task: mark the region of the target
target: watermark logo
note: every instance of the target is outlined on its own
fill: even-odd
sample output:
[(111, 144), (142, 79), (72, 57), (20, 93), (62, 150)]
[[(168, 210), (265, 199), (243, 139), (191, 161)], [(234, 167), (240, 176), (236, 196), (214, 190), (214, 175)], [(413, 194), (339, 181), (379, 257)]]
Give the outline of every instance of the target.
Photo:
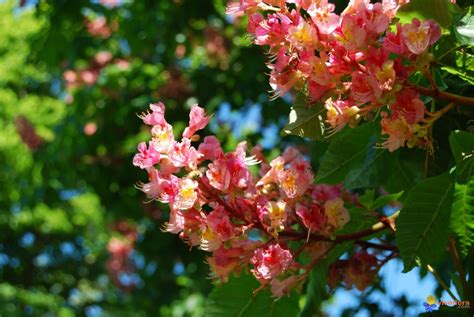
[(453, 307), (463, 309), (469, 309), (470, 307), (470, 302), (468, 301), (460, 301), (456, 300), (444, 301), (440, 300), (438, 304), (436, 299), (433, 295), (429, 295), (428, 297), (427, 295), (426, 301), (422, 303), (424, 307), (426, 312), (432, 312), (434, 309), (443, 307), (444, 306), (449, 307)]
[(426, 302), (423, 302), (423, 305), (425, 309), (425, 311), (430, 312), (434, 311), (432, 310), (436, 308), (437, 308), (436, 302), (436, 298), (432, 295), (428, 295), (426, 299)]

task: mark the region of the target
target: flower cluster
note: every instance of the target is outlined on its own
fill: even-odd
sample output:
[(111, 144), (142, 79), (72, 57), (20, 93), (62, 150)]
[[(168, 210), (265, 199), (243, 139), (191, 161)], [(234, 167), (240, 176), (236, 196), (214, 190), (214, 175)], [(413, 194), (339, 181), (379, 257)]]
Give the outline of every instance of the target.
[[(176, 234), (191, 246), (196, 246), (211, 253), (207, 260), (215, 278), (226, 281), (230, 273), (249, 268), (255, 277), (263, 286), (270, 285), (275, 296), (281, 296), (300, 284), (311, 269), (298, 261), (300, 254), (305, 251), (310, 258), (316, 259), (328, 250), (332, 235), (351, 219), (346, 204), (355, 203), (355, 198), (339, 185), (313, 185), (314, 176), (310, 165), (296, 149), (289, 148), (280, 156), (267, 163), (259, 146), (248, 150), (245, 142), (239, 143), (234, 151), (225, 154), (216, 136), (206, 136), (199, 144), (200, 138), (196, 133), (207, 125), (210, 119), (202, 108), (196, 105), (191, 108), (189, 122), (180, 139), (176, 139), (172, 127), (165, 119), (165, 106), (161, 103), (151, 105), (149, 111), (140, 116), (145, 124), (151, 126), (151, 141), (138, 144), (138, 151), (133, 160), (134, 165), (147, 171), (149, 181), (138, 186), (149, 198), (170, 205), (170, 220), (164, 227), (165, 231)], [(306, 241), (311, 234), (321, 237), (321, 241)], [(260, 168), (251, 169), (249, 165), (259, 165)]]
[(431, 58), (428, 50), (441, 36), (441, 29), (432, 19), (422, 22), (417, 19), (408, 24), (392, 23), (397, 11), (407, 0), (385, 0), (375, 3), (365, 0), (352, 0), (341, 14), (336, 14), (334, 5), (325, 0), (240, 0), (229, 5), (227, 12), (234, 15), (246, 14), (248, 18), (248, 31), (252, 34), (255, 44), (269, 47), (269, 52), (272, 57), (269, 66), (271, 70), (270, 83), (276, 98), (293, 89), (306, 95), (309, 103), (319, 103), (324, 106), (331, 132), (336, 132), (347, 125), (354, 127), (364, 118), (372, 118), (374, 114), (382, 116), (382, 134), (389, 135), (382, 145), (392, 152), (400, 147), (429, 146), (430, 141), (427, 131), (433, 121), (424, 119), (429, 115), (417, 91), (408, 83), (408, 78), (417, 70), (426, 71)]
[[(63, 72), (63, 77), (66, 89), (70, 92), (72, 92), (82, 87), (90, 87), (96, 84), (99, 77), (105, 68), (110, 65), (113, 65), (119, 69), (125, 71), (130, 67), (129, 61), (122, 59), (115, 59), (110, 51), (98, 51), (88, 63), (88, 67), (77, 69), (68, 69)], [(69, 94), (66, 100), (69, 103), (73, 102), (73, 96)]]
[(345, 286), (349, 289), (354, 287), (361, 291), (365, 290), (370, 285), (375, 281), (380, 265), (376, 256), (363, 251), (354, 254), (349, 260), (339, 260), (332, 264), (329, 271), (328, 280), (329, 287), (335, 288), (340, 281), (344, 282)]
[(125, 292), (131, 292), (136, 286), (136, 281), (132, 278), (128, 278), (133, 275), (136, 270), (135, 266), (131, 258), (131, 256), (134, 250), (134, 246), (137, 236), (137, 229), (124, 221), (119, 221), (114, 226), (113, 230), (117, 232), (116, 236), (111, 237), (108, 242), (107, 249), (110, 255), (109, 259), (107, 260), (106, 267), (111, 281), (120, 289)]

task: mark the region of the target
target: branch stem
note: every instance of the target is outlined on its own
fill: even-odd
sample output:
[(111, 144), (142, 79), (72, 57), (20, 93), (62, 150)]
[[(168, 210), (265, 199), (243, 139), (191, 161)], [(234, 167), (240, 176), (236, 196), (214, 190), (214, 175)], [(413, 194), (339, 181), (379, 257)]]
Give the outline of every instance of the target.
[(438, 282), (442, 287), (451, 297), (454, 301), (459, 301), (454, 294), (443, 280), (432, 266), (428, 264), (427, 267), (428, 271), (433, 274), (433, 275)]
[(474, 302), (473, 296), (471, 291), (468, 287), (467, 282), (466, 275), (462, 265), (461, 260), (457, 251), (455, 241), (452, 237), (449, 237), (449, 244), (448, 242), (449, 251), (454, 261), (454, 263), (459, 274), (459, 276), (463, 290), (463, 295), (468, 298), (471, 302)]
[[(386, 218), (382, 221), (376, 223), (370, 228), (354, 233), (337, 235), (333, 238), (322, 235), (316, 234), (311, 234), (309, 237), (310, 240), (315, 241), (331, 241), (337, 243), (349, 241), (356, 240), (369, 236), (384, 230), (387, 228), (390, 228), (388, 222), (393, 221), (399, 216), (400, 212), (399, 210)], [(307, 235), (306, 233), (294, 232), (286, 232), (284, 231), (279, 233), (280, 236), (292, 237), (297, 238), (306, 239)]]
[(432, 90), (432, 89), (416, 85), (411, 85), (411, 87), (421, 94), (427, 96), (442, 100), (453, 102), (457, 104), (474, 106), (474, 98), (457, 95), (443, 91), (437, 90), (439, 91)]

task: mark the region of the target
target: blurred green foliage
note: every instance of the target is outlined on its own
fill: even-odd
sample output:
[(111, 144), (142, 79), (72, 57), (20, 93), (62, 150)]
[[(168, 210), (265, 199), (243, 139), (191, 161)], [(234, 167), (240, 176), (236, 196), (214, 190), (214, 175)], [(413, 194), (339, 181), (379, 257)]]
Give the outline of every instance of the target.
[[(0, 281), (0, 316), (54, 316), (95, 315), (126, 316), (132, 315), (197, 316), (203, 314), (204, 300), (212, 285), (208, 279), (208, 269), (201, 252), (191, 251), (175, 236), (162, 234), (159, 229), (168, 214), (159, 205), (142, 203), (144, 196), (134, 187), (134, 183), (145, 176), (130, 165), (137, 142), (147, 139), (146, 130), (136, 115), (146, 109), (149, 103), (161, 100), (167, 104), (169, 121), (182, 130), (188, 119), (188, 109), (196, 101), (213, 113), (224, 100), (235, 108), (251, 102), (265, 101), (268, 88), (263, 54), (246, 39), (241, 22), (228, 20), (224, 14), (224, 1), (125, 1), (113, 6), (85, 0), (13, 1), (0, 1)], [(113, 271), (108, 246), (113, 237), (132, 246), (126, 276)], [(274, 107), (262, 108), (266, 122), (277, 122), (280, 118)], [(232, 145), (236, 141), (228, 134), (230, 127), (219, 121), (217, 132)], [(274, 104), (286, 113), (284, 100)], [(90, 23), (106, 21), (102, 26)], [(258, 135), (248, 139), (256, 142)]]

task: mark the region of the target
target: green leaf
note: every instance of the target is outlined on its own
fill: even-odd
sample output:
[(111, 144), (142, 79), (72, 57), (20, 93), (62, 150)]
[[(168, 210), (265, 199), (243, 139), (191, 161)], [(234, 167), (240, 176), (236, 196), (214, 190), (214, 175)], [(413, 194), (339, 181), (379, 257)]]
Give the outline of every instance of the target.
[(467, 44), (474, 45), (474, 6), (470, 6), (468, 10), (466, 15), (465, 15), (455, 23), (454, 29), (457, 40), (463, 44)]
[(400, 250), (400, 255), (404, 263), (404, 272), (408, 272), (414, 268), (418, 260), (426, 264), (431, 264), (435, 261), (445, 252), (448, 236), (450, 215), (453, 196), (453, 184), (449, 174), (446, 173), (439, 176), (426, 179), (416, 185), (409, 191), (397, 223), (396, 239)]
[(383, 160), (379, 160), (377, 163), (379, 169), (380, 179), (380, 185), (389, 192), (399, 192), (403, 190), (405, 191), (411, 188), (423, 178), (424, 163), (425, 155), (424, 151), (413, 149), (402, 149), (394, 153), (386, 153)]
[(302, 317), (310, 317), (314, 316), (314, 312), (320, 311), (320, 307), (323, 301), (327, 296), (327, 292), (326, 288), (328, 272), (328, 265), (325, 261), (324, 263), (319, 263), (311, 272), (308, 279), (307, 293), (306, 302), (299, 316)]
[(253, 277), (243, 273), (238, 277), (231, 277), (228, 282), (220, 286), (215, 287), (209, 296), (206, 303), (205, 312), (205, 317), (276, 317), (297, 316), (299, 311), (298, 302), (298, 297), (293, 293), (290, 297), (286, 296), (278, 300), (274, 299), (269, 290), (262, 290), (253, 296), (253, 291), (261, 285)]
[(460, 69), (449, 66), (442, 66), (441, 69), (451, 74), (456, 76), (461, 79), (473, 85), (474, 85), (474, 80), (473, 72), (470, 72), (464, 71)]
[(327, 279), (329, 266), (345, 253), (347, 251), (353, 248), (353, 242), (345, 242), (337, 245), (329, 252), (327, 256), (316, 265), (311, 272), (308, 280), (309, 280), (307, 288), (307, 296), (305, 305), (298, 317), (313, 317), (316, 312), (320, 311), (320, 307), (323, 301), (328, 296), (327, 291)]
[(468, 52), (466, 48), (463, 50), (456, 50), (453, 55), (453, 62), (449, 65), (444, 65), (441, 69), (471, 84), (474, 84), (474, 55)]
[(371, 180), (368, 176), (378, 172), (377, 171), (374, 161), (380, 157), (383, 151), (376, 150), (374, 147), (376, 141), (375, 134), (375, 127), (373, 123), (366, 123), (354, 129), (347, 129), (339, 134), (329, 146), (321, 162), (319, 170), (315, 180), (319, 183), (334, 184), (344, 181), (347, 188), (365, 187)]
[(459, 184), (455, 184), (454, 197), (454, 201), (452, 205), (451, 221), (450, 226), (458, 238), (461, 251), (464, 256), (468, 253), (470, 246), (474, 244), (474, 177), (472, 177), (470, 181), (465, 185)]
[(296, 98), (295, 102), (290, 111), (288, 123), (281, 132), (282, 136), (290, 135), (294, 135), (315, 140), (319, 140), (322, 138), (324, 131), (324, 117), (323, 119), (324, 107), (320, 104), (314, 105), (310, 105), (306, 102), (304, 94), (299, 94)]
[(375, 209), (380, 208), (385, 206), (391, 202), (398, 200), (403, 194), (403, 191), (400, 192), (383, 196), (377, 198), (373, 204), (371, 206), (372, 209)]
[(474, 134), (468, 132), (456, 130), (451, 133), (449, 137), (450, 146), (455, 159), (456, 165), (456, 178), (459, 183), (464, 183), (472, 177), (474, 169)]
[(359, 197), (359, 201), (366, 209), (370, 210), (372, 205), (374, 201), (375, 194), (375, 190), (371, 189), (370, 190), (366, 190), (364, 194)]
[(447, 28), (451, 26), (454, 14), (453, 6), (449, 0), (413, 0), (407, 4), (403, 6), (397, 13), (396, 17), (399, 18), (401, 23), (410, 23), (413, 18), (417, 18), (421, 20), (433, 19), (440, 24), (443, 28)]

